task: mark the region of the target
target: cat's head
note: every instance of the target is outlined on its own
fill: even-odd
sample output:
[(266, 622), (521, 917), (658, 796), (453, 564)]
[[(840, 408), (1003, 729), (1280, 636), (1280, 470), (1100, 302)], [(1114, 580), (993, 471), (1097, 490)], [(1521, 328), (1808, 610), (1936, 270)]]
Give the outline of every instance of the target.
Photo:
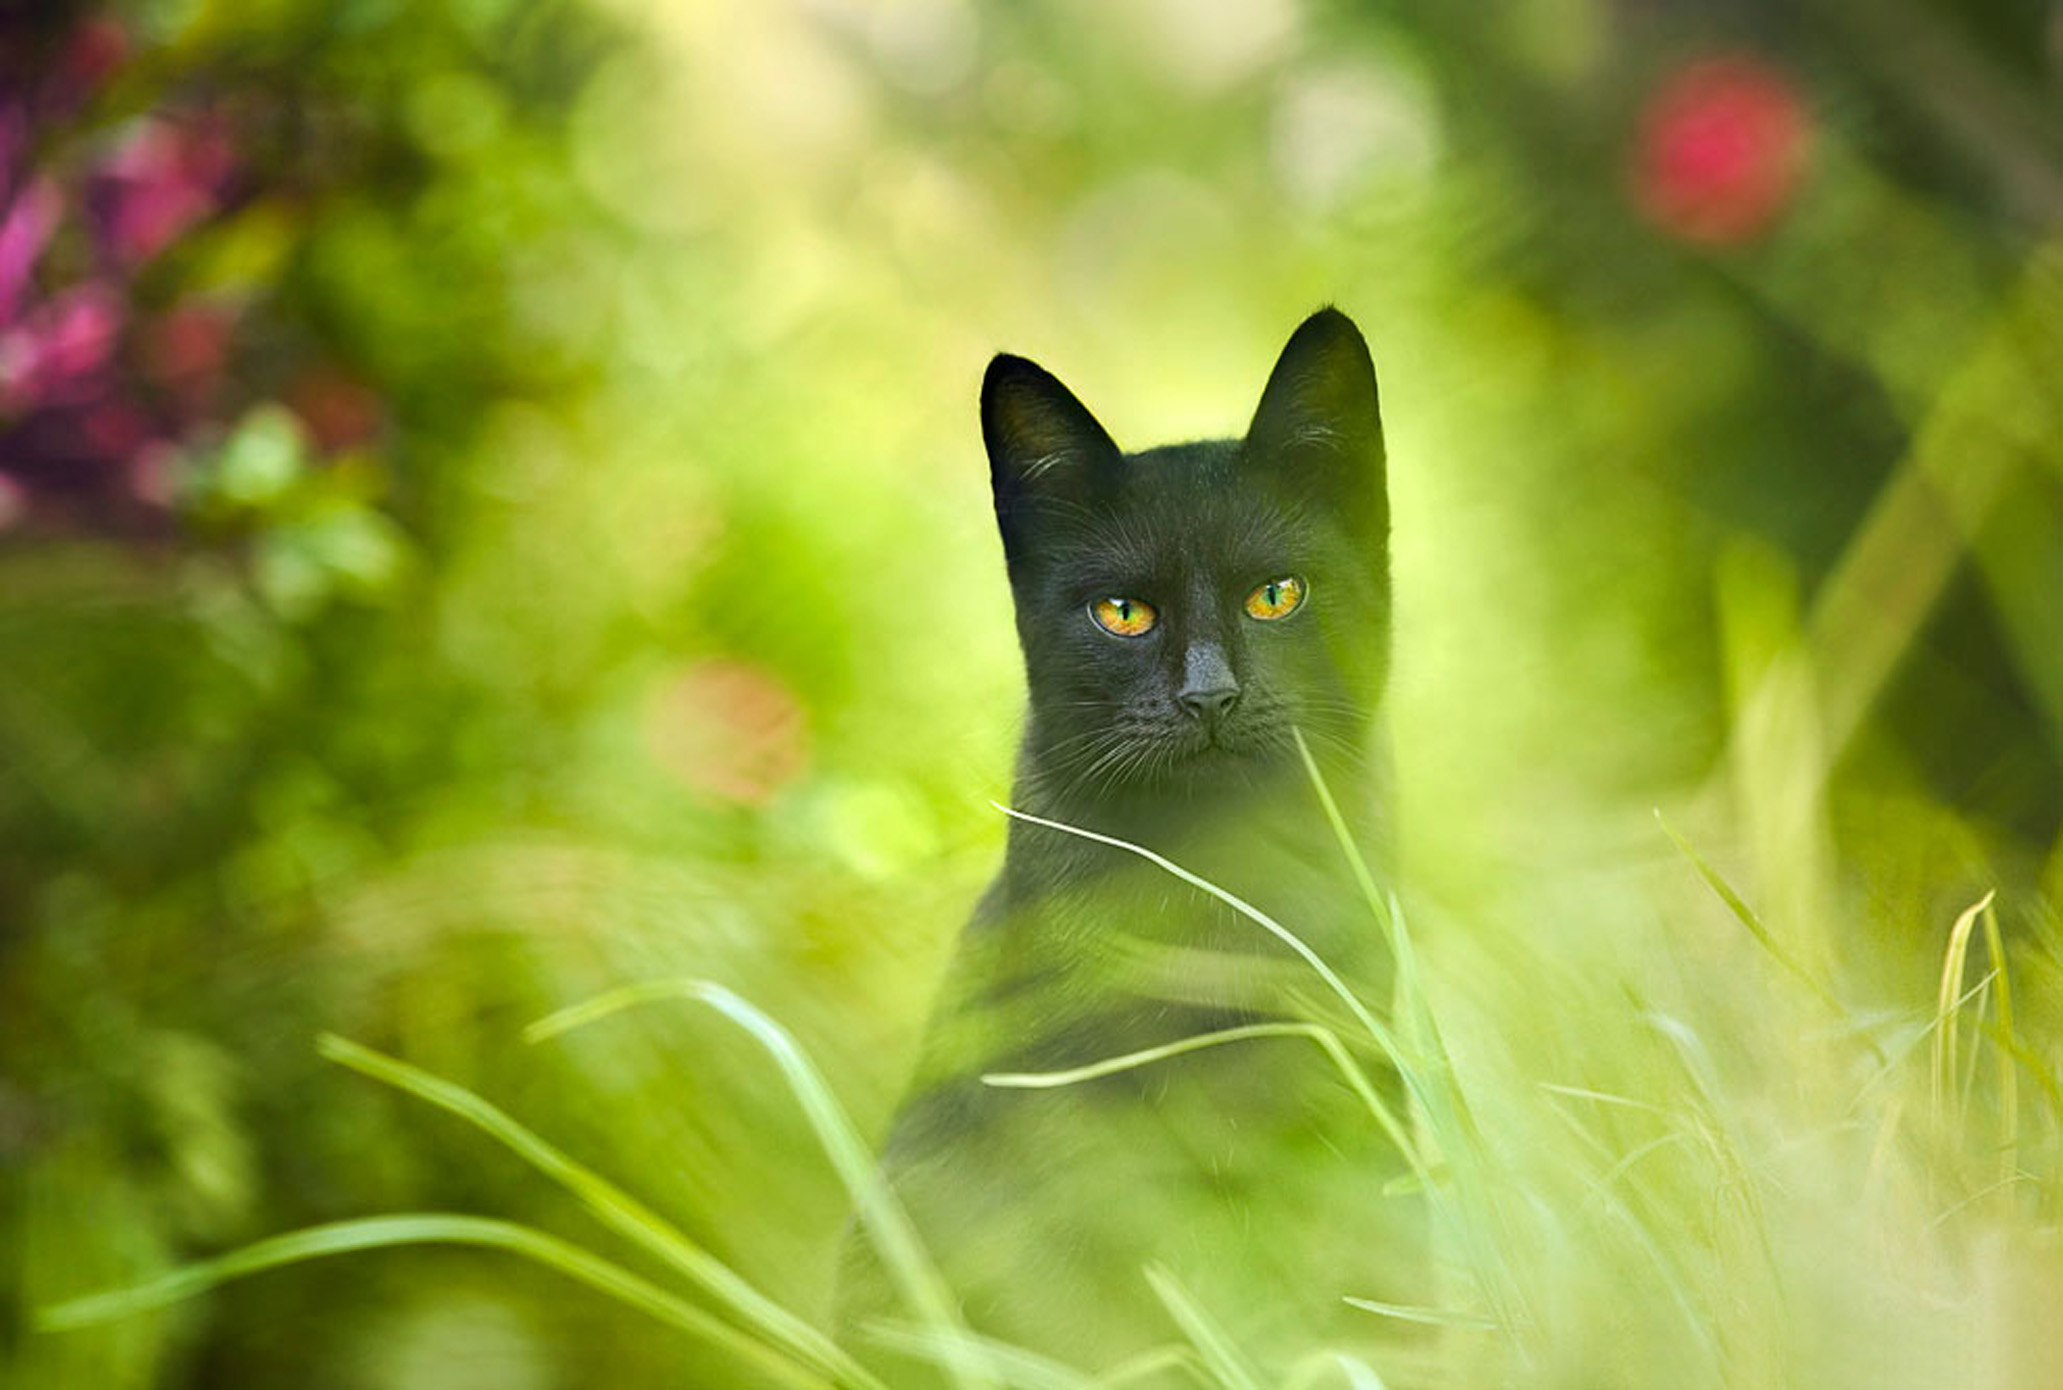
[(1326, 308), (1300, 325), (1279, 357), (1245, 437), (1123, 453), (1085, 407), (1055, 378), (1027, 359), (1000, 355), (989, 366), (981, 396), (982, 424), (1031, 692), (1029, 771), (1053, 788), (1093, 796), (1251, 773), (1293, 757), (1292, 725), (1320, 750), (1357, 749), (1383, 687), (1390, 617), (1385, 460), (1373, 364), (1361, 335), (1346, 315)]

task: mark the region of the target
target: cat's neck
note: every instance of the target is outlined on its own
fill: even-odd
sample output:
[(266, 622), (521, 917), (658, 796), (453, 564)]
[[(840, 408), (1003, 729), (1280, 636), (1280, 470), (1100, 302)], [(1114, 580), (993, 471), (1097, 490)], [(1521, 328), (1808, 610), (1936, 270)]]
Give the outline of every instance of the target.
[[(1012, 808), (1146, 849), (1208, 876), (1225, 870), (1227, 858), (1263, 859), (1283, 853), (1337, 855), (1335, 836), (1311, 772), (1294, 750), (1268, 761), (1216, 765), (1147, 782), (1111, 787), (1070, 782), (1046, 775), (1030, 739), (1020, 757)], [(1006, 857), (1006, 878), (1019, 899), (1071, 887), (1109, 870), (1122, 852), (1102, 843), (1014, 820)], [(1358, 844), (1373, 857), (1382, 858), (1384, 786), (1379, 759), (1366, 749), (1317, 753), (1316, 769)]]

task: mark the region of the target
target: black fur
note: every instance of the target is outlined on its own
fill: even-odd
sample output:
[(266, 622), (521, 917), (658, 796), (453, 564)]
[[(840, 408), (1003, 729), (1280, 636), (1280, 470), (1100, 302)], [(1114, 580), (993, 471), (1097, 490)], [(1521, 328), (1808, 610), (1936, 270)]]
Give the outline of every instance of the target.
[[(1415, 1245), (1378, 1191), (1397, 1166), (1314, 1049), (1283, 1040), (1236, 1044), (1058, 1091), (995, 1089), (983, 1073), (1068, 1067), (1236, 1023), (1324, 1010), (1312, 974), (1258, 925), (1124, 851), (1013, 821), (1004, 868), (964, 934), (883, 1161), (977, 1327), (1092, 1368), (1172, 1333), (1140, 1269), (1153, 1261), (1249, 1306), (1215, 1310), (1262, 1341), (1330, 1327), (1341, 1293), (1396, 1292), (1401, 1252)], [(1125, 452), (1057, 379), (1022, 357), (996, 357), (982, 386), (981, 419), (1030, 695), (1014, 798), (1018, 809), (1151, 847), (1274, 914), (1381, 1000), (1385, 969), (1295, 746), (1301, 732), (1373, 854), (1382, 798), (1376, 718), (1387, 673), (1391, 606), (1385, 461), (1373, 365), (1357, 328), (1330, 308), (1308, 318), (1282, 352), (1245, 437)], [(878, 1270), (856, 1242), (844, 1283), (847, 1325), (897, 1312)], [(1115, 596), (1152, 604), (1159, 620), (1144, 636), (1117, 637), (1091, 620), (1091, 604)], [(1249, 592), (1284, 575), (1303, 581), (1307, 597), (1287, 618), (1264, 623), (1243, 610)], [(1319, 1232), (1271, 1230), (1300, 1208)], [(1382, 1220), (1336, 1210), (1345, 1189)]]

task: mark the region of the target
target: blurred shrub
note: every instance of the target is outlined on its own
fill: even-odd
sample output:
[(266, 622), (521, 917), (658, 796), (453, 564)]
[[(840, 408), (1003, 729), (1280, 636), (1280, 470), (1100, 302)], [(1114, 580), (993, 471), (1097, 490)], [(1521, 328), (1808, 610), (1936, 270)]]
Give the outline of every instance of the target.
[[(1538, 1079), (1650, 1088), (1713, 1127), (1796, 1064), (1730, 923), (1628, 885), (1659, 860), (1695, 889), (1649, 816), (1666, 805), (1810, 965), (1918, 1029), (1933, 1012), (1944, 924), (1993, 885), (2027, 1038), (2054, 1037), (2053, 932), (2063, 873), (2058, 187), (2040, 16), (2025, 5), (1499, 0), (1495, 5), (1183, 4), (641, 3), (147, 0), (7, 8), (0, 39), (0, 1364), (31, 1385), (454, 1383), (722, 1383), (731, 1363), (487, 1255), (444, 1253), (309, 1266), (91, 1334), (32, 1334), (25, 1310), (293, 1225), (432, 1206), (571, 1224), (552, 1194), (471, 1136), (316, 1063), (312, 1035), (333, 1028), (465, 1081), (627, 1183), (785, 1303), (817, 1299), (844, 1204), (758, 1054), (702, 1020), (659, 1015), (548, 1051), (515, 1044), (529, 1017), (622, 980), (688, 972), (732, 982), (796, 1030), (864, 1121), (888, 1107), (942, 948), (994, 860), (1017, 674), (970, 404), (988, 352), (1025, 350), (1063, 371), (1128, 444), (1239, 429), (1281, 330), (1323, 299), (1353, 308), (1376, 342), (1397, 487), (1401, 655), (1394, 711), (1415, 874), (1511, 1064), (1496, 1109), (1523, 1140)], [(1657, 1240), (1716, 1299), (1732, 1277), (1684, 1213), (1739, 1166), (1720, 1143), (1658, 1187)], [(1725, 1101), (1696, 1097), (1620, 985), (1672, 1002), (1741, 1059)], [(1578, 1308), (1575, 1362), (1619, 1332), (1604, 1298)], [(1838, 1179), (1846, 1149), (1805, 1146), (1792, 1176)], [(1612, 1251), (1637, 1278), (1640, 1226)]]

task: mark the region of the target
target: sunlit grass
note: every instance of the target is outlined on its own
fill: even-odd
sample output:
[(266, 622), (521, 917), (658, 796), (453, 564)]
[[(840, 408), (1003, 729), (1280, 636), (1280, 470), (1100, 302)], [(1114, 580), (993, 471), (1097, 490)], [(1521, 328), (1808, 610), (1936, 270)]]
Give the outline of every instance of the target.
[(1149, 1285), (1196, 1352), (1211, 1381), (1225, 1390), (1261, 1390), (1262, 1378), (1217, 1320), (1190, 1295), (1171, 1271), (1151, 1265), (1142, 1271)]
[[(880, 1254), (909, 1319), (863, 1329), (876, 1343), (933, 1363), (955, 1385), (1071, 1390), (1183, 1380), (1231, 1390), (1438, 1383), (1633, 1384), (1665, 1371), (1678, 1383), (1723, 1385), (1838, 1373), (1887, 1304), (1901, 1310), (1883, 1348), (1862, 1354), (1856, 1370), (1906, 1357), (1921, 1375), (2012, 1333), (1969, 1301), (1964, 1284), (2030, 1276), (2001, 1252), (2030, 1255), (2049, 1228), (2047, 1174), (2063, 1125), (2050, 1063), (2056, 1045), (2024, 1037), (1992, 893), (1948, 926), (1932, 1017), (1864, 1012), (1788, 953), (1746, 900), (1683, 835), (1663, 830), (1778, 973), (1767, 977), (1734, 960), (1674, 999), (1649, 961), (1505, 959), (1503, 976), (1465, 946), (1449, 954), (1486, 968), (1460, 985), (1419, 970), (1399, 906), (1357, 862), (1364, 897), (1399, 957), (1397, 998), (1380, 1007), (1364, 999), (1292, 929), (1149, 848), (1012, 811), (1020, 819), (1132, 853), (1226, 903), (1299, 957), (1358, 1026), (1352, 1039), (1312, 1018), (1231, 1027), (1053, 1073), (990, 1073), (985, 1084), (1008, 1089), (1060, 1089), (1210, 1049), (1304, 1040), (1318, 1048), (1404, 1159), (1459, 1260), (1456, 1285), (1414, 1304), (1345, 1297), (1375, 1324), (1422, 1324), (1439, 1339), (1400, 1370), (1318, 1344), (1288, 1368), (1266, 1368), (1165, 1268), (1139, 1270), (1165, 1309), (1167, 1344), (1113, 1367), (1075, 1367), (973, 1334), (838, 1098), (788, 1030), (727, 987), (691, 978), (637, 982), (543, 1018), (524, 1031), (536, 1044), (656, 1001), (698, 1002), (739, 1027), (771, 1056)], [(329, 1255), (435, 1242), (496, 1248), (545, 1265), (669, 1327), (709, 1342), (779, 1384), (880, 1387), (851, 1352), (758, 1290), (640, 1202), (465, 1087), (330, 1034), (321, 1055), (462, 1118), (572, 1194), (606, 1227), (657, 1260), (689, 1293), (670, 1291), (594, 1252), (514, 1222), (445, 1213), (372, 1217), (275, 1237), (126, 1288), (54, 1305), (41, 1320), (53, 1332), (139, 1314), (249, 1275)], [(1386, 1103), (1357, 1052), (1399, 1072), (1416, 1112), (1404, 1117)], [(1314, 766), (1313, 784), (1347, 854), (1354, 848)], [(1986, 974), (1966, 983), (1981, 926)], [(1800, 1011), (1766, 981), (1795, 980)], [(1523, 1000), (1518, 992), (1548, 985), (1569, 993)], [(1508, 1010), (1484, 1031), (1483, 1002)], [(1536, 1057), (1523, 1054), (1526, 1038), (1552, 1039)]]
[(529, 1227), (499, 1219), (444, 1213), (390, 1215), (333, 1223), (255, 1242), (221, 1257), (184, 1266), (145, 1283), (56, 1305), (44, 1311), (39, 1322), (48, 1331), (68, 1331), (152, 1311), (201, 1294), (229, 1281), (323, 1257), (386, 1248), (431, 1245), (465, 1245), (506, 1251), (539, 1263), (664, 1324), (714, 1343), (783, 1385), (824, 1386), (833, 1383), (683, 1299), (581, 1247)]
[[(773, 1056), (851, 1196), (861, 1222), (907, 1303), (931, 1328), (949, 1336), (966, 1331), (956, 1306), (861, 1137), (814, 1065), (784, 1028), (733, 992), (710, 982), (687, 980), (637, 983), (543, 1019), (525, 1031), (531, 1041), (540, 1041), (599, 1020), (633, 1005), (671, 998), (687, 999), (709, 1005), (747, 1031)], [(977, 1346), (960, 1336), (950, 1340), (947, 1367), (957, 1385), (988, 1386), (993, 1378)]]
[(1268, 1038), (1305, 1038), (1324, 1053), (1412, 1169), (1421, 1186), (1432, 1186), (1432, 1170), (1406, 1125), (1383, 1100), (1366, 1073), (1353, 1059), (1335, 1031), (1311, 1022), (1280, 1022), (1241, 1025), (1183, 1039), (1060, 1071), (1041, 1073), (988, 1073), (981, 1078), (985, 1085), (1005, 1089), (1054, 1089), (1124, 1072), (1217, 1046)]
[(423, 1070), (329, 1033), (318, 1038), (318, 1050), (323, 1057), (404, 1091), (468, 1121), (575, 1195), (602, 1223), (647, 1250), (750, 1327), (757, 1327), (773, 1342), (813, 1369), (833, 1378), (865, 1379), (864, 1373), (821, 1333), (774, 1303), (672, 1225), (614, 1185), (583, 1166), (474, 1093)]

